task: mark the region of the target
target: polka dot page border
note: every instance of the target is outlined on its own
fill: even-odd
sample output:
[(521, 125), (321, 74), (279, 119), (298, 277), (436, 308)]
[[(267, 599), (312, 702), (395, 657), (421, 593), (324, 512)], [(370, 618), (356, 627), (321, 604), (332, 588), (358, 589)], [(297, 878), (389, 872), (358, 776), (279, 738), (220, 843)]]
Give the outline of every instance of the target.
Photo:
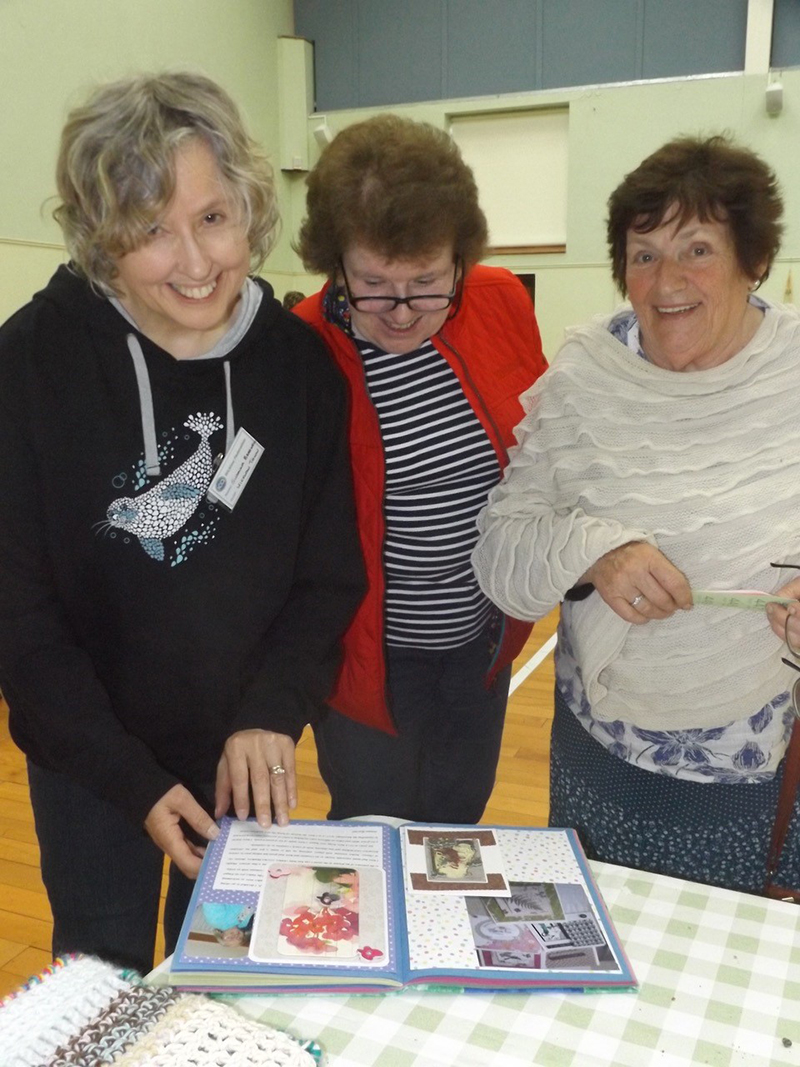
[[(199, 894), (192, 907), (192, 913), (203, 902), (236, 903), (257, 907), (260, 893), (246, 890), (224, 890), (214, 888), (233, 820), (224, 817), (221, 823), (221, 832), (209, 852), (207, 864), (203, 872), (203, 883)], [(398, 949), (395, 925), (388, 919), (397, 913), (397, 907), (402, 908), (402, 901), (398, 904), (394, 882), (390, 875), (392, 859), (392, 830), (383, 824), (370, 824), (370, 832), (378, 831), (380, 835), (380, 848), (385, 876), (384, 883), (385, 887), (387, 955), (386, 968), (393, 970), (398, 969)], [(257, 969), (262, 970), (264, 966), (246, 957), (240, 957), (233, 961), (228, 961), (215, 956), (187, 955), (184, 943), (182, 954), (195, 965), (209, 965), (221, 970)], [(378, 970), (380, 966), (373, 964), (370, 970)]]
[[(409, 965), (411, 970), (423, 970), (431, 968), (458, 969), (475, 969), (475, 956), (471, 928), (464, 898), (433, 894), (426, 895), (409, 893), (405, 899), (409, 942)], [(495, 830), (503, 857), (508, 881), (584, 883), (584, 876), (568, 835), (559, 830), (519, 829), (508, 828)]]

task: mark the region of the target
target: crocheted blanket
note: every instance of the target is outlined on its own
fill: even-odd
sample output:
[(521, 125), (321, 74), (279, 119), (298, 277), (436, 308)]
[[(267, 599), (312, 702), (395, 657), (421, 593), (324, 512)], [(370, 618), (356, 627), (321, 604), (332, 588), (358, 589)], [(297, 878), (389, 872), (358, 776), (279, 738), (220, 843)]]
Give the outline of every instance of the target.
[(171, 1067), (217, 1067), (220, 1063), (249, 1067), (316, 1067), (321, 1053), (315, 1042), (303, 1045), (285, 1033), (244, 1018), (230, 1006), (202, 995), (182, 993), (169, 987), (155, 988), (144, 986), (136, 972), (125, 971), (89, 956), (60, 957), (15, 993), (0, 1001), (0, 1064), (4, 1067)]

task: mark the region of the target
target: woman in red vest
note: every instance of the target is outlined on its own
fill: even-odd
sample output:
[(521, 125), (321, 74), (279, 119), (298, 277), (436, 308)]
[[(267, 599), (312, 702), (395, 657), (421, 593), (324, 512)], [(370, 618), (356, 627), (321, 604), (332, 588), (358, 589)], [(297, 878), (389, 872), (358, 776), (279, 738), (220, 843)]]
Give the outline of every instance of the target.
[(441, 130), (387, 114), (347, 127), (327, 146), (308, 180), (307, 216), (300, 231), (299, 250), (307, 270), (328, 275), (327, 286), (293, 310), (319, 332), (350, 385), (349, 431), (361, 543), (369, 574), (369, 590), (345, 637), (345, 658), (326, 712), (315, 728), (321, 772), (332, 794), (331, 818), (380, 813), (419, 821), (478, 822), (492, 790), (502, 734), (512, 658), (520, 651), (530, 629), (500, 613), (479, 590), (469, 559), (477, 538), (476, 518), (506, 464), (514, 426), (523, 415), (518, 398), (546, 368), (532, 304), (521, 283), (508, 271), (476, 265), (486, 249), (487, 231), (473, 176), (450, 137)]

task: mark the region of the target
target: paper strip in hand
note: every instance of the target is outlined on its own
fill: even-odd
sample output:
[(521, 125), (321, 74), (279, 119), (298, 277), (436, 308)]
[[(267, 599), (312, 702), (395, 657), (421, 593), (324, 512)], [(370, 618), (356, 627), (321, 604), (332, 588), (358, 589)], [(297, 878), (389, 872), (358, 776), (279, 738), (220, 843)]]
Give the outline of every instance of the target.
[(760, 591), (748, 590), (700, 590), (692, 589), (693, 604), (758, 610), (763, 609), (770, 603), (775, 603), (783, 605), (798, 603), (796, 599), (777, 596)]

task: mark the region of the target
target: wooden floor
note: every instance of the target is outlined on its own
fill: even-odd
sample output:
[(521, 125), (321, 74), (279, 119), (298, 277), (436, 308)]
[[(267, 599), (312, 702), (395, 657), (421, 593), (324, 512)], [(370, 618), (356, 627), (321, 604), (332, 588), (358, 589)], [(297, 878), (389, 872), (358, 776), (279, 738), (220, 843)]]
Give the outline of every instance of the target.
[[(11, 991), (50, 962), (51, 922), (47, 898), (39, 874), (39, 855), (28, 796), (24, 759), (8, 737), (7, 708), (0, 697), (0, 997)], [(546, 825), (548, 810), (549, 727), (552, 716), (553, 660), (551, 652), (510, 696), (497, 782), (482, 822), (489, 824)], [(300, 798), (296, 818), (324, 818), (328, 808), (328, 793), (318, 774), (313, 736), (307, 729), (297, 749)], [(554, 613), (535, 627), (532, 637), (513, 668), (517, 671), (524, 666), (553, 634), (558, 617)], [(157, 961), (163, 955), (163, 941), (159, 935)]]

